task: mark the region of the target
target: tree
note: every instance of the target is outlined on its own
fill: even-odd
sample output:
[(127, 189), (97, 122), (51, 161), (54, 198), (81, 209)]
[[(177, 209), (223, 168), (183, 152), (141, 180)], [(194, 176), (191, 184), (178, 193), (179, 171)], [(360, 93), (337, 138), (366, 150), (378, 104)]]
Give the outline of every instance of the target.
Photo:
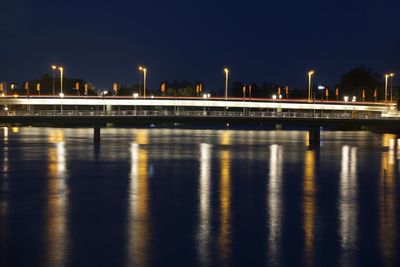
[(341, 95), (357, 96), (360, 98), (362, 93), (362, 89), (366, 91), (366, 100), (373, 100), (373, 94), (375, 89), (382, 87), (382, 81), (378, 74), (374, 73), (368, 67), (362, 66), (353, 69), (346, 73), (342, 75), (340, 86)]

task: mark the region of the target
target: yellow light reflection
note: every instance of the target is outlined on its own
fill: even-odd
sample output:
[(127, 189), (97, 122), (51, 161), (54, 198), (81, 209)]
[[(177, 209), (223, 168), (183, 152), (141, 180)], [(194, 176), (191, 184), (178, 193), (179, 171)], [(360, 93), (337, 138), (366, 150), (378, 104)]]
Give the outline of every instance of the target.
[(136, 143), (140, 145), (145, 145), (149, 144), (149, 130), (147, 129), (140, 129), (136, 130)]
[[(218, 242), (220, 259), (223, 266), (229, 266), (230, 249), (231, 241), (231, 152), (228, 150), (221, 150), (219, 154), (221, 171), (220, 176), (220, 227), (218, 237)], [(228, 145), (229, 143), (229, 135), (227, 130), (222, 133), (221, 143)]]
[(48, 140), (48, 142), (55, 144), (60, 143), (65, 141), (64, 132), (64, 130), (60, 129), (51, 129), (49, 133)]
[(315, 216), (316, 210), (315, 195), (316, 191), (315, 178), (315, 158), (316, 156), (314, 151), (308, 150), (305, 153), (305, 158), (303, 190), (303, 221), (305, 244), (305, 257), (306, 265), (312, 265), (313, 261), (314, 246), (315, 232)]
[(211, 188), (211, 183), (210, 179), (211, 175), (211, 145), (203, 143), (200, 146), (200, 168), (199, 191), (199, 211), (198, 209), (199, 217), (199, 223), (197, 233), (197, 243), (198, 253), (199, 259), (203, 266), (208, 266), (210, 263), (210, 248), (211, 236), (210, 238), (211, 230), (211, 222), (210, 199), (211, 195), (210, 192)]
[(396, 140), (396, 135), (392, 134), (383, 134), (382, 137), (382, 146), (384, 147), (388, 147), (393, 146), (393, 141)]
[(268, 228), (268, 249), (269, 261), (273, 263), (278, 262), (279, 252), (279, 245), (281, 241), (281, 237), (282, 211), (282, 181), (283, 159), (283, 151), (282, 146), (278, 145), (271, 145), (270, 148), (269, 169), (268, 190), (267, 194)]
[(357, 209), (358, 204), (357, 199), (357, 147), (343, 146), (342, 151), (340, 182), (339, 211), (340, 221), (340, 233), (342, 252), (342, 263), (344, 266), (351, 265), (352, 259), (350, 258), (353, 254), (351, 249), (355, 249), (357, 240), (357, 231), (358, 233), (357, 224), (358, 226), (357, 219), (358, 216)]
[(226, 131), (222, 131), (220, 135), (220, 145), (230, 145), (231, 143), (231, 131), (225, 130)]
[(67, 256), (68, 242), (68, 230), (67, 226), (68, 216), (68, 188), (67, 184), (66, 153), (63, 134), (60, 134), (60, 138), (56, 139), (48, 138), (56, 145), (50, 147), (48, 151), (48, 171), (49, 175), (48, 182), (48, 200), (46, 214), (47, 225), (46, 230), (46, 250), (46, 266), (60, 266), (65, 264), (65, 260)]
[(395, 147), (391, 145), (394, 141), (395, 136), (384, 135), (383, 139), (384, 145), (388, 143), (389, 151), (385, 152), (382, 152), (381, 163), (381, 169), (379, 181), (379, 241), (385, 265), (397, 266), (393, 261), (398, 253), (396, 249), (397, 223), (396, 218), (397, 199), (396, 194), (396, 169), (394, 157), (395, 157)]
[(130, 148), (131, 156), (130, 190), (129, 195), (129, 206), (130, 214), (128, 226), (129, 239), (128, 254), (128, 266), (149, 266), (149, 246), (150, 236), (149, 213), (149, 208), (148, 199), (149, 195), (148, 188), (148, 150), (142, 146), (148, 143), (148, 130), (141, 130), (136, 132), (136, 143), (132, 143)]
[(15, 133), (19, 133), (19, 131), (20, 131), (18, 127), (12, 127), (12, 132)]

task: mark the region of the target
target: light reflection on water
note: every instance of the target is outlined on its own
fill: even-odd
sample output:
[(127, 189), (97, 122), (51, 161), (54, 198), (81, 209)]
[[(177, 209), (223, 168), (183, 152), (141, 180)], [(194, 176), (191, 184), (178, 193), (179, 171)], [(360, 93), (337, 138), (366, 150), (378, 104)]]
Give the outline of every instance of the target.
[[(250, 262), (260, 265), (278, 265), (284, 263), (291, 265), (319, 266), (336, 262), (339, 266), (372, 265), (395, 266), (399, 261), (399, 192), (398, 188), (400, 149), (400, 140), (394, 135), (381, 135), (364, 132), (323, 132), (323, 142), (320, 148), (310, 149), (307, 145), (307, 133), (303, 131), (257, 131), (148, 129), (102, 129), (102, 144), (98, 147), (92, 145), (92, 129), (11, 128), (3, 127), (0, 133), (1, 176), (0, 185), (0, 263), (31, 265), (64, 266), (81, 261), (74, 253), (77, 240), (70, 223), (79, 224), (79, 216), (74, 215), (84, 203), (74, 200), (80, 192), (91, 192), (90, 188), (79, 191), (81, 185), (95, 188), (99, 198), (104, 194), (112, 194), (112, 205), (118, 205), (102, 217), (102, 206), (90, 206), (101, 221), (110, 218), (124, 218), (107, 228), (114, 240), (107, 240), (108, 247), (98, 246), (96, 241), (104, 233), (93, 231), (80, 232), (80, 240), (93, 240), (91, 244), (98, 255), (94, 265), (110, 262), (120, 255), (110, 248), (117, 244), (124, 249), (124, 266), (152, 266), (160, 257), (165, 265), (176, 263), (179, 256), (185, 266), (245, 265)], [(35, 240), (21, 238), (20, 233), (25, 227), (31, 216), (41, 223), (32, 228), (43, 235), (31, 235)], [(185, 214), (167, 212), (176, 216), (165, 221), (156, 211), (164, 209), (185, 211)], [(248, 227), (240, 227), (247, 221), (243, 216), (251, 216), (260, 213), (260, 222)], [(166, 235), (164, 222), (188, 226)], [(238, 249), (244, 247), (258, 257), (250, 259)], [(23, 249), (37, 244), (41, 246), (34, 255)], [(328, 213), (333, 215), (328, 228), (323, 216)], [(174, 184), (175, 191), (164, 195), (168, 184)], [(254, 200), (258, 208), (244, 206)], [(88, 177), (92, 177), (92, 183), (79, 183)], [(289, 250), (294, 259), (284, 258)], [(321, 255), (319, 245), (329, 253)], [(367, 235), (369, 244), (360, 242)], [(261, 238), (248, 240), (246, 236), (256, 236)], [(167, 247), (172, 256), (162, 253)], [(177, 189), (182, 188), (191, 194), (184, 194)], [(123, 229), (124, 236), (119, 235), (118, 229)], [(179, 254), (183, 247), (188, 254)], [(324, 239), (336, 235), (338, 239)], [(165, 196), (175, 201), (166, 201)], [(251, 228), (251, 233), (242, 230)], [(247, 188), (239, 187), (245, 183)]]
[(49, 139), (49, 143), (53, 145), (48, 148), (48, 173), (47, 190), (46, 221), (46, 225), (44, 226), (45, 236), (45, 266), (61, 266), (66, 264), (68, 249), (68, 188), (67, 179), (68, 179), (65, 143), (63, 131), (59, 130), (50, 132)]
[(7, 244), (6, 243), (7, 221), (7, 217), (8, 203), (7, 196), (9, 189), (9, 180), (8, 182), (9, 176), (8, 174), (9, 170), (9, 159), (8, 136), (8, 127), (3, 127), (3, 137), (2, 156), (1, 160), (2, 166), (1, 165), (2, 173), (2, 179), (0, 182), (0, 259), (1, 257), (0, 264), (2, 262), (6, 263), (7, 261), (6, 248)]
[(342, 257), (342, 266), (351, 266), (354, 261), (354, 250), (357, 244), (357, 236), (358, 232), (357, 227), (358, 226), (357, 219), (358, 200), (357, 197), (357, 148), (346, 145), (342, 147), (342, 156), (341, 165), (340, 182), (339, 213), (341, 246), (343, 250)]
[(128, 249), (128, 266), (148, 266), (149, 262), (149, 244), (150, 238), (149, 211), (148, 196), (149, 198), (148, 185), (148, 152), (145, 146), (148, 144), (148, 136), (149, 134), (147, 130), (141, 130), (136, 132), (136, 142), (131, 144), (131, 165), (130, 180), (129, 203), (128, 236), (129, 236)]
[(281, 239), (282, 216), (283, 212), (282, 193), (282, 186), (283, 182), (282, 178), (283, 164), (283, 151), (282, 146), (274, 144), (270, 146), (269, 151), (270, 155), (269, 160), (269, 173), (267, 197), (268, 225), (268, 255), (269, 261), (273, 264), (279, 264), (279, 259)]
[(396, 184), (396, 159), (395, 152), (396, 136), (385, 134), (383, 137), (383, 146), (388, 147), (388, 151), (382, 152), (381, 165), (381, 170), (379, 178), (379, 239), (384, 266), (396, 266), (397, 261), (395, 259), (398, 252), (398, 248), (396, 245), (398, 222), (396, 217), (397, 195), (399, 191)]
[(315, 229), (315, 219), (316, 209), (317, 209), (315, 200), (316, 188), (316, 178), (315, 174), (316, 172), (315, 168), (316, 162), (316, 155), (315, 151), (309, 150), (305, 150), (304, 169), (303, 194), (303, 222), (304, 232), (305, 264), (307, 266), (314, 266), (314, 251)]
[(221, 149), (219, 154), (220, 166), (220, 210), (220, 227), (218, 235), (218, 240), (220, 261), (222, 266), (230, 266), (231, 246), (231, 154), (230, 150), (231, 138), (231, 132), (227, 131), (221, 132), (220, 143), (223, 147)]
[(201, 143), (200, 146), (200, 164), (199, 195), (199, 206), (198, 210), (199, 216), (199, 220), (197, 234), (197, 244), (199, 261), (200, 261), (202, 265), (207, 266), (210, 264), (210, 260), (211, 226), (211, 186), (211, 144)]

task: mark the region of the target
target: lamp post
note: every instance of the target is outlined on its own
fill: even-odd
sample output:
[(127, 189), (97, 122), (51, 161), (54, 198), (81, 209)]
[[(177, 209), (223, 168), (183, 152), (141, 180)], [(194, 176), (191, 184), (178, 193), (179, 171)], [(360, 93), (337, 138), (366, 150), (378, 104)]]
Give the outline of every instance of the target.
[(390, 101), (392, 104), (393, 100), (393, 80), (395, 75), (394, 73), (390, 73), (391, 81), (390, 97)]
[(61, 93), (59, 94), (60, 98), (60, 108), (61, 116), (63, 113), (63, 109), (62, 100), (64, 97), (64, 93)]
[(344, 96), (345, 106), (345, 116), (347, 112), (347, 103), (349, 99), (349, 97), (348, 96)]
[(102, 94), (103, 102), (103, 109), (104, 115), (107, 115), (106, 107), (105, 102), (105, 95), (109, 94), (108, 93), (108, 91), (103, 90)]
[(385, 105), (387, 102), (388, 86), (388, 79), (390, 75), (389, 74), (385, 74)]
[(60, 75), (60, 93), (63, 94), (63, 79), (64, 69), (63, 67), (59, 67)]
[(321, 104), (323, 102), (324, 90), (327, 88), (325, 86), (321, 85), (320, 86), (319, 84), (318, 89), (321, 93)]
[(244, 84), (242, 88), (243, 92), (243, 112), (245, 115), (245, 105), (246, 91), (246, 87)]
[(308, 102), (311, 102), (311, 89), (312, 77), (314, 73), (314, 71), (309, 71), (308, 74)]
[[(144, 85), (143, 92), (144, 99), (146, 97), (146, 93), (147, 77), (147, 68), (140, 66), (139, 68), (140, 69), (138, 70), (143, 72)], [(140, 91), (140, 88), (139, 89)]]
[(53, 97), (55, 94), (55, 72), (57, 68), (57, 67), (56, 65), (52, 65), (51, 67), (52, 71), (52, 82), (53, 82), (52, 86), (53, 88), (52, 87), (53, 93)]
[(227, 100), (228, 96), (228, 91), (229, 75), (229, 69), (227, 68), (224, 69), (225, 75), (225, 100)]

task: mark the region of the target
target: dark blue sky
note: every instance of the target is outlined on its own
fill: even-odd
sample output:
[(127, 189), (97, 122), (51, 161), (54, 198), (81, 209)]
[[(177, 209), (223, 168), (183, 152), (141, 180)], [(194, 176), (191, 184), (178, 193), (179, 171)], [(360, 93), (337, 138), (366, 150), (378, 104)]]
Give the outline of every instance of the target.
[(162, 80), (203, 80), (209, 87), (220, 90), (224, 85), (223, 66), (229, 66), (233, 80), (256, 81), (267, 81), (301, 87), (306, 85), (306, 73), (309, 68), (316, 69), (316, 81), (331, 84), (338, 82), (342, 73), (356, 66), (365, 65), (379, 72), (392, 71), (400, 73), (400, 50), (399, 21), (400, 1), (391, 0), (304, 0), (256, 1), (180, 0), (158, 1), (153, 0), (125, 1), (44, 0), (40, 1), (24, 0), (2, 0), (0, 4), (0, 80), (18, 80), (36, 78), (48, 71), (51, 64), (55, 63), (65, 65), (67, 77), (82, 77), (101, 87), (111, 87), (113, 81), (133, 83), (138, 81), (137, 66), (141, 64), (148, 66), (150, 87), (157, 87)]

